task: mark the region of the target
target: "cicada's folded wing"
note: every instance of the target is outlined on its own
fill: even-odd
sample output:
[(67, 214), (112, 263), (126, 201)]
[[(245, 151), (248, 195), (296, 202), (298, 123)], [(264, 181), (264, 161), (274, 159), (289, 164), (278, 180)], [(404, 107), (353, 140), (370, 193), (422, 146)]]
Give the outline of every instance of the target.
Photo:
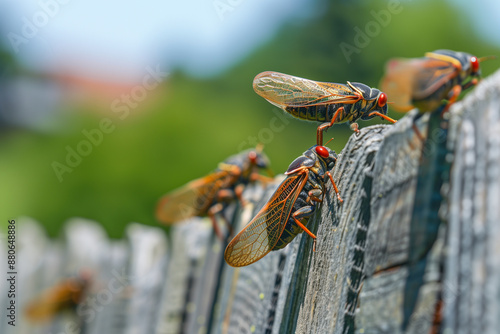
[(447, 82), (457, 76), (461, 69), (461, 63), (456, 59), (449, 56), (431, 53), (427, 53), (425, 58), (422, 59), (421, 70), (417, 72), (414, 90), (414, 99), (423, 99), (433, 93)]
[(399, 111), (408, 111), (414, 108), (413, 100), (419, 100), (424, 99), (429, 96), (441, 86), (456, 75), (457, 68), (449, 62), (441, 59), (427, 58), (418, 58), (414, 59), (392, 59), (387, 63), (384, 76), (380, 84), (380, 89), (386, 93), (391, 103), (391, 107)]
[(215, 198), (219, 190), (223, 187), (228, 185), (229, 173), (226, 171), (220, 171), (195, 180), (182, 187), (162, 197), (157, 205), (156, 214), (157, 219), (162, 222), (168, 224), (172, 224), (195, 216), (204, 215)]
[(420, 59), (391, 59), (386, 65), (385, 74), (380, 83), (380, 89), (386, 93), (391, 103), (391, 107), (398, 111), (405, 112), (414, 108), (412, 103), (414, 87), (414, 82), (416, 79), (416, 74), (419, 70)]
[(281, 108), (292, 107), (320, 105), (336, 103), (352, 103), (360, 99), (348, 86), (334, 83), (319, 82), (276, 72), (268, 72), (261, 73), (255, 77), (253, 84), (255, 92), (273, 104)]
[(246, 266), (259, 260), (272, 250), (278, 241), (284, 229), (293, 208), (294, 204), (306, 182), (308, 177), (308, 171), (306, 170), (300, 173), (294, 174), (287, 177), (280, 185), (267, 203), (244, 229), (237, 235), (233, 239), (228, 245), (225, 251), (225, 259), (228, 264), (234, 267)]

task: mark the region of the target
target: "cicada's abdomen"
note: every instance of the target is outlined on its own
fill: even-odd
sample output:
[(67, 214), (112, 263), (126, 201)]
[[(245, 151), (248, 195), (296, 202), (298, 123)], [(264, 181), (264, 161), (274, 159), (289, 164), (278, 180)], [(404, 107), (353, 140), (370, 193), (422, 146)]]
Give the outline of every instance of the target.
[[(328, 157), (322, 157), (326, 160), (319, 160), (313, 150), (309, 149), (304, 154), (293, 161), (288, 168), (287, 173), (293, 172), (305, 168), (312, 168), (316, 164), (318, 171), (314, 172), (311, 169), (308, 175), (307, 180), (295, 201), (292, 208), (282, 233), (276, 244), (272, 250), (277, 250), (283, 248), (288, 244), (300, 233), (305, 232), (295, 221), (292, 214), (304, 208), (309, 208), (309, 212), (312, 214), (315, 210), (317, 203), (309, 199), (309, 192), (319, 186), (324, 190), (324, 185), (323, 178), (329, 166), (333, 167), (335, 164), (336, 155), (334, 151), (328, 150), (327, 149)], [(308, 214), (302, 218), (302, 222), (306, 227), (309, 221), (310, 214)]]
[(343, 106), (344, 108), (343, 112), (341, 111), (337, 116), (335, 123), (340, 123), (344, 122), (348, 120), (349, 112), (352, 105), (338, 104), (322, 104), (324, 105), (302, 106), (299, 107), (291, 106), (286, 107), (283, 109), (294, 117), (304, 120), (310, 121), (325, 122), (330, 122), (338, 109)]
[[(311, 206), (311, 210), (314, 211), (317, 204), (312, 203), (308, 203), (308, 194), (310, 190), (314, 188), (314, 184), (323, 183), (319, 179), (318, 175), (314, 173), (309, 173), (309, 178), (294, 204), (293, 206), (292, 213), (300, 209), (309, 205)], [(298, 226), (291, 215), (290, 216), (287, 221), (284, 229), (278, 241), (272, 250), (277, 250), (283, 248), (287, 245), (300, 233), (305, 232), (302, 228)], [(302, 217), (302, 223), (307, 227), (310, 217)]]

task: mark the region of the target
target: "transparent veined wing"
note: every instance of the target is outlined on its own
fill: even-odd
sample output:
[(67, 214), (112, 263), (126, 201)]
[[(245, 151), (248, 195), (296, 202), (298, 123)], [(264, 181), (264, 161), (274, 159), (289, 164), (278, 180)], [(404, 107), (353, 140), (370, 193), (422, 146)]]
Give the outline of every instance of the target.
[(156, 211), (156, 216), (159, 221), (168, 224), (172, 224), (196, 216), (204, 215), (220, 189), (228, 186), (230, 181), (231, 176), (229, 172), (225, 171), (220, 171), (208, 175), (202, 178), (197, 179), (190, 182), (184, 186), (162, 197), (158, 203)]
[(282, 182), (267, 203), (244, 229), (237, 235), (233, 239), (228, 245), (225, 251), (225, 259), (228, 264), (235, 267), (245, 266), (255, 262), (262, 258), (272, 250), (278, 241), (284, 229), (289, 218), (294, 205), (308, 178), (309, 171), (306, 169), (298, 173), (290, 175)]
[(392, 59), (387, 63), (385, 73), (380, 85), (381, 90), (388, 95), (394, 109), (401, 111), (408, 111), (414, 108), (413, 100), (422, 100), (429, 96), (441, 86), (454, 77), (457, 73), (457, 68), (447, 61), (441, 59), (427, 58), (416, 58), (414, 59)]
[(353, 103), (359, 100), (360, 97), (353, 92), (347, 85), (314, 81), (281, 73), (268, 71), (261, 73), (255, 77), (253, 84), (255, 92), (273, 104), (281, 108), (289, 107), (310, 106), (337, 103)]

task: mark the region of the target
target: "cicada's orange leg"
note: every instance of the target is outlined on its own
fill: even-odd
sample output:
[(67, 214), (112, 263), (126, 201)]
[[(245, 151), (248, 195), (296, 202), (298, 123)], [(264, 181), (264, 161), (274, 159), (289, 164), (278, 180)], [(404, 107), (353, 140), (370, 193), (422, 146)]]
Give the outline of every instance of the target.
[(355, 132), (356, 134), (357, 135), (358, 135), (360, 131), (359, 132), (359, 127), (357, 123), (355, 122), (354, 122), (351, 124), (350, 125), (351, 130)]
[(325, 131), (332, 126), (335, 122), (339, 114), (343, 113), (344, 111), (344, 107), (341, 107), (337, 109), (330, 122), (324, 123), (320, 125), (317, 129), (317, 145), (322, 146), (323, 146), (323, 132)]
[(260, 181), (265, 187), (268, 183), (269, 184), (274, 182), (274, 178), (259, 174), (260, 173), (252, 173), (250, 177), (250, 181)]
[(320, 199), (323, 193), (321, 189), (313, 189), (308, 192), (308, 201), (322, 202), (322, 199)]
[(234, 195), (239, 201), (242, 207), (243, 207), (246, 205), (246, 201), (243, 199), (242, 195), (245, 188), (245, 186), (244, 184), (240, 184), (236, 186), (234, 190)]
[[(220, 215), (225, 223), (228, 229), (228, 237), (233, 235), (233, 231), (232, 227), (230, 223), (227, 219), (222, 212), (224, 208), (224, 206), (220, 203), (218, 203), (208, 209), (207, 214), (211, 221), (213, 226), (214, 231), (219, 240), (224, 241), (225, 239), (219, 227), (216, 219), (216, 215), (217, 213), (221, 213)], [(234, 199), (234, 195), (233, 193), (233, 197)]]
[(472, 80), (462, 87), (462, 90), (465, 90), (471, 87), (476, 86), (479, 82), (480, 81), (476, 78), (473, 78)]
[(441, 117), (443, 117), (446, 112), (448, 112), (449, 109), (452, 104), (455, 103), (459, 96), (462, 90), (462, 87), (459, 85), (455, 85), (450, 92), (449, 95), (448, 101), (446, 105), (443, 109), (441, 113)]
[(376, 112), (372, 112), (367, 116), (378, 116), (394, 124), (394, 123), (398, 122), (397, 121), (379, 112), (375, 111)]
[(213, 226), (214, 231), (218, 238), (222, 241), (224, 241), (224, 238), (218, 226), (217, 221), (215, 215), (223, 210), (223, 206), (220, 202), (211, 207), (207, 212), (207, 214), (211, 221)]
[(335, 182), (330, 172), (328, 170), (326, 173), (328, 176), (331, 182), (335, 192), (336, 192), (337, 197), (340, 203), (343, 203), (343, 201), (339, 193), (339, 191)]
[(311, 206), (305, 206), (307, 207), (303, 207), (296, 211), (292, 214), (292, 217), (297, 225), (312, 238), (313, 238), (313, 252), (315, 252), (316, 246), (316, 235), (312, 233), (309, 229), (299, 221), (297, 217), (299, 216), (301, 217), (310, 216), (314, 210)]
[(425, 140), (424, 136), (421, 133), (415, 124), (413, 122), (412, 127), (412, 128), (416, 135), (419, 139), (420, 141), (424, 142)]

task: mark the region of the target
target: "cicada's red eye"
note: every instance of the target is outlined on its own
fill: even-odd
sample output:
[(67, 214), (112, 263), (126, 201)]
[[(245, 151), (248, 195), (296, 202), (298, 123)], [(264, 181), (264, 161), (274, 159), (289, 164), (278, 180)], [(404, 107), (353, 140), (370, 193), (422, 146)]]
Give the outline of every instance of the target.
[(470, 60), (472, 71), (473, 73), (478, 72), (479, 68), (479, 61), (477, 57), (474, 56), (470, 58)]
[(318, 155), (324, 158), (328, 158), (330, 154), (329, 153), (327, 149), (323, 146), (316, 146), (315, 150)]
[(386, 105), (387, 101), (387, 95), (385, 93), (381, 93), (378, 100), (378, 106), (380, 107), (384, 107)]
[(248, 157), (251, 163), (254, 164), (257, 162), (257, 153), (253, 151), (251, 151), (250, 153), (249, 151)]

